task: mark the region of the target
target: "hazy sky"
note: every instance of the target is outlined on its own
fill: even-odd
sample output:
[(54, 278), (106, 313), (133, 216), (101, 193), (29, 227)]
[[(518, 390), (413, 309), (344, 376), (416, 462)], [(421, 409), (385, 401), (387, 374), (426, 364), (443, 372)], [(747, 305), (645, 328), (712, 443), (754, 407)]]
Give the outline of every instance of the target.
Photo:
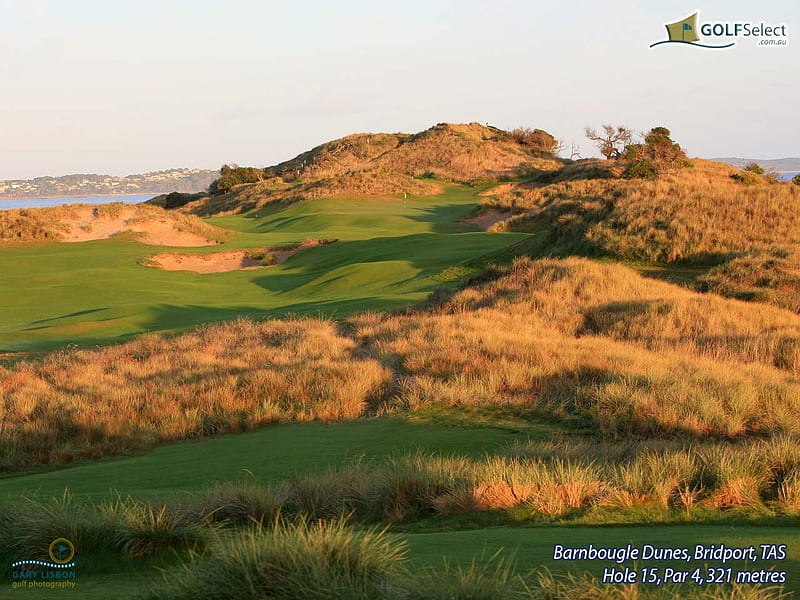
[[(486, 122), (505, 128), (521, 125), (542, 128), (590, 153), (582, 127), (611, 121), (642, 129), (664, 124), (692, 156), (800, 157), (800, 81), (800, 7), (796, 0), (746, 1), (557, 1), (361, 1), (317, 2), (121, 0), (0, 0), (0, 179), (83, 172), (125, 174), (180, 166), (217, 168), (224, 162), (263, 166), (285, 160), (321, 142), (355, 132), (418, 131), (439, 122)], [(648, 44), (665, 38), (664, 23), (680, 20), (699, 9), (701, 21), (746, 21), (788, 24), (789, 47), (759, 47), (744, 38), (728, 51), (669, 45), (649, 49)]]

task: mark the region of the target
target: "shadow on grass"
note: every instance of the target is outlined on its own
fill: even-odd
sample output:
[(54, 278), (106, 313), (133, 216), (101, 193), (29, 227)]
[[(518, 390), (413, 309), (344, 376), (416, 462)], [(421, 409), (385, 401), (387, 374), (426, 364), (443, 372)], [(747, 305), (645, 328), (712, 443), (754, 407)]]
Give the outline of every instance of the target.
[(460, 221), (466, 217), (476, 208), (476, 202), (470, 202), (461, 204), (428, 206), (423, 208), (415, 207), (421, 214), (408, 216), (411, 219), (418, 222), (433, 223), (432, 229), (433, 233), (458, 233), (474, 231), (475, 227)]
[[(380, 237), (364, 240), (340, 241), (335, 244), (304, 249), (288, 259), (286, 266), (291, 268), (278, 273), (274, 272), (255, 279), (255, 283), (272, 292), (282, 293), (310, 283), (322, 275), (347, 266), (387, 262), (404, 262), (418, 271), (412, 279), (430, 277), (440, 272), (443, 268), (469, 260), (478, 255), (496, 251), (507, 240), (485, 232), (464, 232), (461, 236), (441, 233), (422, 233), (392, 237)], [(376, 284), (396, 285), (399, 281), (391, 281), (393, 266), (387, 265), (385, 277), (388, 281), (373, 281), (368, 283)]]
[[(258, 320), (268, 318), (299, 316), (308, 316), (324, 318), (336, 318), (345, 317), (355, 312), (372, 307), (385, 306), (385, 300), (374, 296), (368, 296), (363, 298), (320, 301), (298, 302), (271, 309), (251, 306), (211, 307), (200, 305), (176, 305), (162, 304), (150, 310), (150, 317), (144, 328), (148, 330), (184, 330), (207, 323), (218, 323), (243, 318)], [(399, 306), (407, 302), (398, 302)], [(131, 338), (139, 334), (130, 334)]]
[(92, 314), (104, 311), (109, 310), (109, 307), (104, 307), (100, 308), (88, 309), (84, 310), (49, 318), (36, 320), (31, 322), (33, 324), (38, 324), (45, 323), (57, 320), (70, 318), (83, 315)]

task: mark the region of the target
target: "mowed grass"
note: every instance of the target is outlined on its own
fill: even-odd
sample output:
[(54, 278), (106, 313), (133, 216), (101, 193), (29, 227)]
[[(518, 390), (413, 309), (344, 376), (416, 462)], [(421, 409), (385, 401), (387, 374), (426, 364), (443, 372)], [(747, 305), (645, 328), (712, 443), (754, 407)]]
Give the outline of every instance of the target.
[(459, 426), (433, 419), (424, 420), (394, 416), (328, 424), (317, 422), (277, 425), (254, 431), (162, 446), (149, 453), (124, 459), (88, 463), (70, 468), (0, 479), (0, 498), (18, 497), (22, 495), (57, 496), (67, 487), (73, 494), (100, 500), (117, 492), (142, 498), (197, 491), (215, 483), (255, 478), (265, 482), (272, 482), (354, 463), (364, 457), (379, 458), (391, 454), (419, 450), (476, 457), (512, 441), (522, 433), (527, 438), (547, 435), (556, 430), (556, 426), (515, 422), (499, 424), (495, 422), (481, 423), (468, 418)]
[(322, 314), (339, 318), (357, 311), (394, 309), (419, 301), (443, 282), (440, 273), (445, 269), (519, 241), (525, 235), (486, 233), (460, 221), (478, 204), (477, 189), (454, 186), (434, 198), (329, 199), (261, 209), (250, 214), (210, 219), (213, 224), (237, 231), (239, 235), (222, 245), (197, 248), (177, 248), (175, 252), (201, 254), (240, 248), (269, 247), (298, 243), (310, 238), (339, 238), (338, 244), (303, 250), (281, 265), (262, 269), (210, 274), (165, 271), (140, 265), (139, 261), (166, 248), (143, 245), (129, 240), (115, 239), (78, 243), (31, 244), (0, 249), (0, 352), (39, 351), (74, 344), (82, 346), (112, 342), (147, 331), (179, 330), (203, 323), (233, 319), (239, 316), (264, 317), (288, 314)]

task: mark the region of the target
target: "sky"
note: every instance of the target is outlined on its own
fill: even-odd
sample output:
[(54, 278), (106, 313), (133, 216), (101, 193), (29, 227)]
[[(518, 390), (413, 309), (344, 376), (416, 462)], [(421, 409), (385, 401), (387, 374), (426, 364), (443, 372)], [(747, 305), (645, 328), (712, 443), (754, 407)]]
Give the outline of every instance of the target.
[[(264, 167), (285, 160), (320, 143), (356, 132), (417, 132), (440, 122), (481, 122), (504, 128), (527, 126), (547, 130), (567, 144), (577, 143), (585, 157), (595, 154), (583, 128), (612, 122), (641, 130), (663, 124), (693, 157), (743, 156), (761, 159), (800, 155), (800, 80), (800, 5), (794, 0), (747, 1), (563, 0), (559, 2), (440, 0), (369, 1), (161, 0), (0, 0), (0, 179), (83, 173), (127, 174), (179, 167), (217, 168), (225, 162)], [(675, 44), (648, 47), (666, 37), (665, 25), (700, 11), (699, 21), (787, 24), (788, 46), (759, 48), (756, 41), (740, 38), (732, 49), (713, 50)]]

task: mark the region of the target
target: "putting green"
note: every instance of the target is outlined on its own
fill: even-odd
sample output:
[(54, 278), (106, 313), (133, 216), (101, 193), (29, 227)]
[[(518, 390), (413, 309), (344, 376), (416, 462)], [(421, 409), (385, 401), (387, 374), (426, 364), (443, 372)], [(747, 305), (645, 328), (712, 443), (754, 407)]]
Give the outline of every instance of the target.
[[(205, 323), (247, 316), (256, 318), (288, 314), (320, 314), (337, 318), (365, 309), (393, 309), (422, 300), (435, 287), (457, 282), (442, 275), (442, 270), (519, 241), (524, 234), (486, 233), (461, 221), (479, 203), (478, 189), (451, 186), (441, 195), (430, 198), (389, 199), (359, 198), (317, 200), (257, 210), (249, 214), (209, 219), (213, 224), (239, 232), (223, 246), (165, 249), (118, 238), (80, 243), (31, 244), (0, 249), (0, 352), (45, 350), (70, 344), (87, 345), (112, 342), (147, 331), (178, 330)], [(297, 243), (310, 238), (338, 238), (338, 244), (303, 249), (281, 265), (260, 269), (207, 274), (157, 269), (140, 265), (138, 261), (162, 251), (201, 254), (239, 248), (266, 247)]]

